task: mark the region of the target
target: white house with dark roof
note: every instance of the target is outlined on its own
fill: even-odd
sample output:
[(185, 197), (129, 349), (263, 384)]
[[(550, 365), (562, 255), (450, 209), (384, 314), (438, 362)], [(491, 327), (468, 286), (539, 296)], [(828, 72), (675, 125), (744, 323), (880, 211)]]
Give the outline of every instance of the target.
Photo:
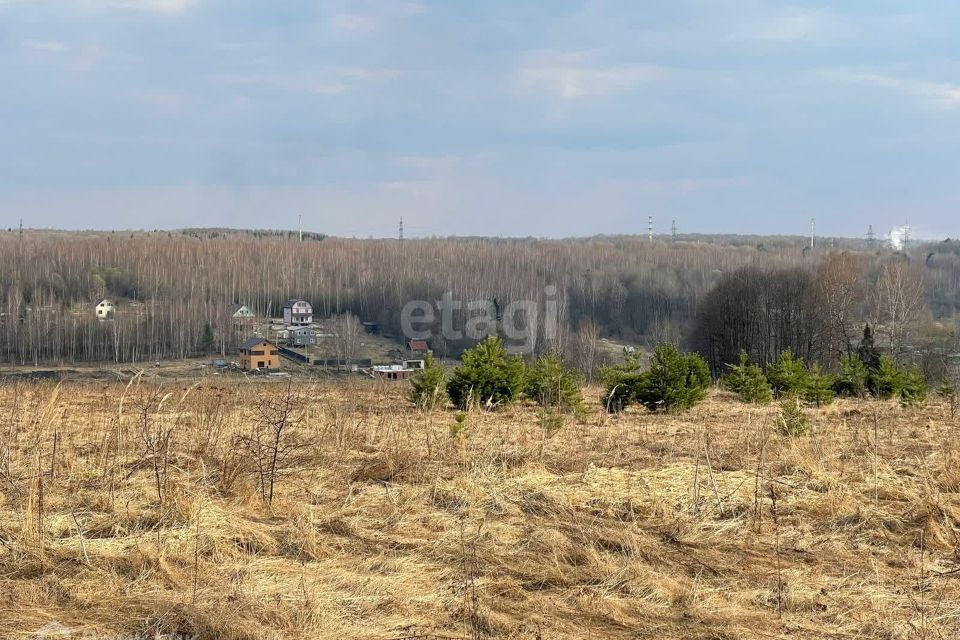
[(110, 299), (102, 299), (97, 304), (95, 308), (96, 317), (102, 321), (113, 317), (115, 310), (115, 305)]
[(307, 325), (313, 323), (313, 312), (311, 304), (303, 300), (295, 299), (288, 300), (283, 308), (283, 319), (285, 324), (292, 325)]

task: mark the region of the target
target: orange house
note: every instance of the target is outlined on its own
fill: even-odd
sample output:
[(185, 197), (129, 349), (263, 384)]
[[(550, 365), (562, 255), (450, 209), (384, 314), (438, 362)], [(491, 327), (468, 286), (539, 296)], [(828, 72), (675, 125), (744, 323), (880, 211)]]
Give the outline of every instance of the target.
[(262, 338), (255, 337), (248, 340), (241, 345), (239, 349), (239, 361), (242, 370), (248, 371), (256, 369), (267, 370), (276, 370), (280, 369), (280, 359), (278, 347), (271, 342)]

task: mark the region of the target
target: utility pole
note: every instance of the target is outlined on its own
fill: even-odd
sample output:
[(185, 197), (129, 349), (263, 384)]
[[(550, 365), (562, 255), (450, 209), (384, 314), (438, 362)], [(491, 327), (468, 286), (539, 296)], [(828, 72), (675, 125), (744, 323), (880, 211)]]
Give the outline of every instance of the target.
[(301, 242), (303, 241), (302, 220), (302, 213), (301, 215), (300, 213), (298, 222), (299, 234), (299, 241)]
[(653, 240), (653, 216), (651, 215), (649, 216), (648, 217), (648, 239), (651, 243)]
[(399, 241), (402, 243), (404, 239), (404, 232), (403, 219), (401, 215), (399, 225)]
[(874, 225), (870, 224), (866, 236), (867, 243), (868, 247), (872, 249), (875, 245), (876, 241), (876, 235), (872, 226)]
[(19, 235), (21, 240), (22, 240), (23, 234), (23, 225), (22, 218), (20, 218), (19, 223)]

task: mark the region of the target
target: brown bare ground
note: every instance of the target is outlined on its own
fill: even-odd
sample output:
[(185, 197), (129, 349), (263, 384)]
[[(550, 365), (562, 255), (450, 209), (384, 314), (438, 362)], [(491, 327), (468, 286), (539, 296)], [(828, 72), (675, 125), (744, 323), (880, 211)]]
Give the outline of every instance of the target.
[(844, 401), (810, 413), (811, 434), (798, 438), (782, 437), (774, 427), (777, 409), (744, 406), (718, 393), (686, 416), (663, 416), (634, 411), (613, 418), (597, 411), (546, 439), (535, 407), (523, 405), (492, 414), (471, 413), (464, 435), (451, 437), (452, 413), (419, 414), (403, 401), (403, 387), (368, 382), (297, 384), (299, 426), (290, 428), (296, 454), (278, 479), (273, 505), (263, 503), (252, 462), (234, 436), (249, 434), (265, 397), (281, 398), (287, 383), (202, 383), (174, 386), (133, 382), (128, 386), (110, 383), (17, 383), (0, 387), (0, 636), (25, 639), (54, 622), (66, 637), (152, 637), (162, 634), (215, 639), (310, 638), (957, 638), (960, 627), (960, 473), (955, 424), (937, 403), (915, 410), (884, 403)]

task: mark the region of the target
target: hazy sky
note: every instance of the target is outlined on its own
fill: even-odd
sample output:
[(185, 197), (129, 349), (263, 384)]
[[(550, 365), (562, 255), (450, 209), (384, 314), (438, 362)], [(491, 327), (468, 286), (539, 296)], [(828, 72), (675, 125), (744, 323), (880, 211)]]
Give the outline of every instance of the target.
[(863, 235), (871, 222), (879, 233), (908, 221), (924, 236), (960, 236), (960, 3), (955, 0), (867, 0), (778, 2), (755, 0), (0, 0), (0, 226), (83, 228), (164, 228), (185, 226), (294, 227), (299, 213), (307, 229), (341, 235), (393, 236), (402, 214), (409, 236), (461, 234), (561, 236), (645, 232), (649, 213), (664, 234), (673, 218), (682, 232), (806, 233), (812, 216), (823, 234)]

